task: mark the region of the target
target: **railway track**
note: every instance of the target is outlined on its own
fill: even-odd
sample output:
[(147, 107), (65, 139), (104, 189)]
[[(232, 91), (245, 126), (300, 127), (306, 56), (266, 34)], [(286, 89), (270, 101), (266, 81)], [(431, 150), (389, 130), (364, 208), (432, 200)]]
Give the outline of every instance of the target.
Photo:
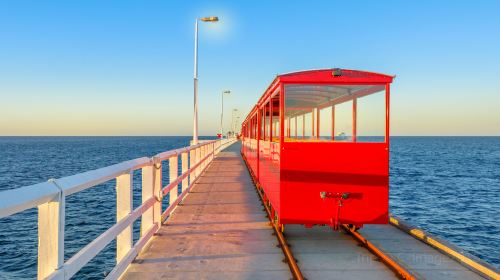
[[(298, 264), (297, 260), (294, 256), (290, 245), (285, 236), (284, 232), (284, 228), (274, 221), (271, 207), (269, 201), (265, 198), (265, 194), (259, 184), (256, 180), (254, 175), (250, 168), (248, 168), (257, 193), (260, 199), (272, 226), (277, 239), (285, 257), (284, 260), (288, 265), (294, 279), (299, 280), (307, 279), (304, 276)], [(358, 244), (364, 247), (378, 259), (382, 261), (390, 270), (394, 272), (397, 278), (410, 280), (417, 279), (408, 271), (402, 267), (394, 260), (388, 256), (367, 240), (359, 233), (344, 225), (343, 231), (357, 241)], [(245, 159), (244, 162), (247, 164)]]
[[(294, 279), (323, 279), (330, 277), (329, 273), (343, 273), (343, 279), (386, 279), (390, 278), (409, 279), (500, 279), (498, 272), (493, 268), (474, 257), (462, 252), (458, 248), (425, 233), (421, 229), (414, 228), (391, 216), (390, 224), (378, 227), (369, 225), (358, 231), (343, 225), (341, 232), (335, 232), (328, 227), (320, 227), (306, 228), (300, 225), (287, 225), (286, 230), (275, 220), (271, 206), (250, 168), (247, 168), (271, 225), (284, 255), (284, 260), (288, 265)], [(336, 259), (337, 263), (327, 263), (326, 259)], [(343, 272), (342, 266), (348, 267)], [(386, 236), (396, 236), (392, 239)]]
[[(279, 246), (282, 250), (285, 258), (284, 260), (289, 266), (294, 279), (299, 280), (307, 279), (304, 276), (296, 258), (292, 251), (290, 242), (286, 237), (284, 233), (284, 228), (280, 227), (272, 218), (272, 211), (269, 204), (266, 199), (262, 190), (254, 180), (256, 186), (256, 190), (261, 200), (271, 224), (274, 230), (274, 234), (275, 234), (279, 243)], [(364, 247), (375, 256), (375, 260), (379, 260), (387, 266), (392, 271), (397, 278), (411, 280), (416, 279), (420, 279), (401, 266), (393, 259), (366, 239), (358, 232), (344, 225), (342, 229), (346, 235), (351, 236), (359, 245)]]

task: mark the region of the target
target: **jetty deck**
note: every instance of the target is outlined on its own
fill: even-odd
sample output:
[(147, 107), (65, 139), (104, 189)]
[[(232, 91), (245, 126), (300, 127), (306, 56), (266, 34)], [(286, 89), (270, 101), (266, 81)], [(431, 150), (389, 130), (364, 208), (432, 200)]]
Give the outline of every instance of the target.
[(471, 271), (449, 256), (441, 252), (401, 230), (396, 227), (389, 224), (390, 225), (368, 225), (359, 231), (368, 240), (378, 248), (384, 252), (419, 279), (471, 279), (485, 279), (475, 272)]
[[(121, 279), (291, 279), (292, 275), (277, 241), (248, 171), (240, 153), (241, 144), (239, 142), (232, 145), (219, 154), (200, 177), (189, 193), (163, 224), (159, 231), (130, 265)], [(284, 235), (303, 274), (308, 279), (398, 279), (397, 274), (357, 240), (345, 231), (334, 232), (328, 227), (316, 227), (309, 229), (299, 225), (291, 225), (286, 227)], [(468, 269), (455, 260), (392, 225), (369, 225), (359, 231), (371, 242), (419, 279), (484, 279), (482, 276)]]
[[(104, 278), (110, 279), (321, 279), (500, 279), (498, 269), (429, 234), (391, 215), (388, 225), (366, 225), (359, 231), (344, 225), (340, 231), (334, 231), (328, 226), (307, 228), (301, 225), (285, 225), (284, 233), (280, 224), (269, 221), (272, 212), (258, 182), (254, 180), (240, 152), (241, 143), (233, 139), (209, 141), (158, 154), (151, 158), (144, 157), (98, 169), (29, 186), (0, 192), (0, 219), (38, 206), (38, 279), (70, 279), (111, 242), (116, 239), (116, 265)], [(117, 222), (75, 254), (68, 259), (64, 259), (64, 233), (65, 197), (116, 178)], [(132, 189), (135, 170), (141, 170), (142, 204), (134, 209), (132, 203)], [(140, 217), (141, 237), (133, 244), (132, 226)], [(162, 186), (162, 167), (168, 160), (169, 184)], [(161, 204), (164, 199), (168, 199), (169, 205), (162, 213)]]
[(233, 144), (218, 155), (198, 180), (190, 192), (165, 223), (143, 251), (129, 267), (122, 279), (291, 279), (291, 273), (286, 263), (282, 262), (284, 258), (275, 236), (272, 235), (273, 231), (256, 192), (252, 181), (240, 154), (240, 144)]

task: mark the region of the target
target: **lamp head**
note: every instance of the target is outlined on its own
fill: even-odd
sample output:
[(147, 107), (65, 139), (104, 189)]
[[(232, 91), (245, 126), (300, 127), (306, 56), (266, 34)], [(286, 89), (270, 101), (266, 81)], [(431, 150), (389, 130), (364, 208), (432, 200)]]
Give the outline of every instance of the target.
[(209, 16), (211, 17), (204, 17), (200, 19), (201, 21), (208, 22), (218, 22), (219, 18), (218, 20), (218, 17), (214, 16)]

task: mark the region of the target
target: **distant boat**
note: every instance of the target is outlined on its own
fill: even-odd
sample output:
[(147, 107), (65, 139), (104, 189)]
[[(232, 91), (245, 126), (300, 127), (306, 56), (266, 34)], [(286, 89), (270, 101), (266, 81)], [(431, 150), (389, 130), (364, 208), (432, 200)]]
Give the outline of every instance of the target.
[(342, 132), (338, 134), (337, 135), (335, 138), (337, 140), (347, 140), (347, 138), (346, 133)]

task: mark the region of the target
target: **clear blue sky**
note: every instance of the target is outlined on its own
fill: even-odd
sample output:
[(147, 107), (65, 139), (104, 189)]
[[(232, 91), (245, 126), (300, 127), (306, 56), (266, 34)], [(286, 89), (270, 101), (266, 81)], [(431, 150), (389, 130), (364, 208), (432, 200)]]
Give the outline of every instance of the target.
[(233, 108), (240, 109), (243, 118), (277, 73), (306, 69), (338, 67), (373, 71), (397, 75), (392, 90), (392, 135), (500, 135), (500, 1), (96, 1), (0, 1), (0, 135), (190, 135), (192, 128), (193, 33), (195, 17), (217, 15), (222, 20), (216, 24), (200, 25), (200, 118), (201, 134), (212, 135), (218, 130), (221, 90), (230, 89), (234, 94), (226, 99), (227, 117)]

